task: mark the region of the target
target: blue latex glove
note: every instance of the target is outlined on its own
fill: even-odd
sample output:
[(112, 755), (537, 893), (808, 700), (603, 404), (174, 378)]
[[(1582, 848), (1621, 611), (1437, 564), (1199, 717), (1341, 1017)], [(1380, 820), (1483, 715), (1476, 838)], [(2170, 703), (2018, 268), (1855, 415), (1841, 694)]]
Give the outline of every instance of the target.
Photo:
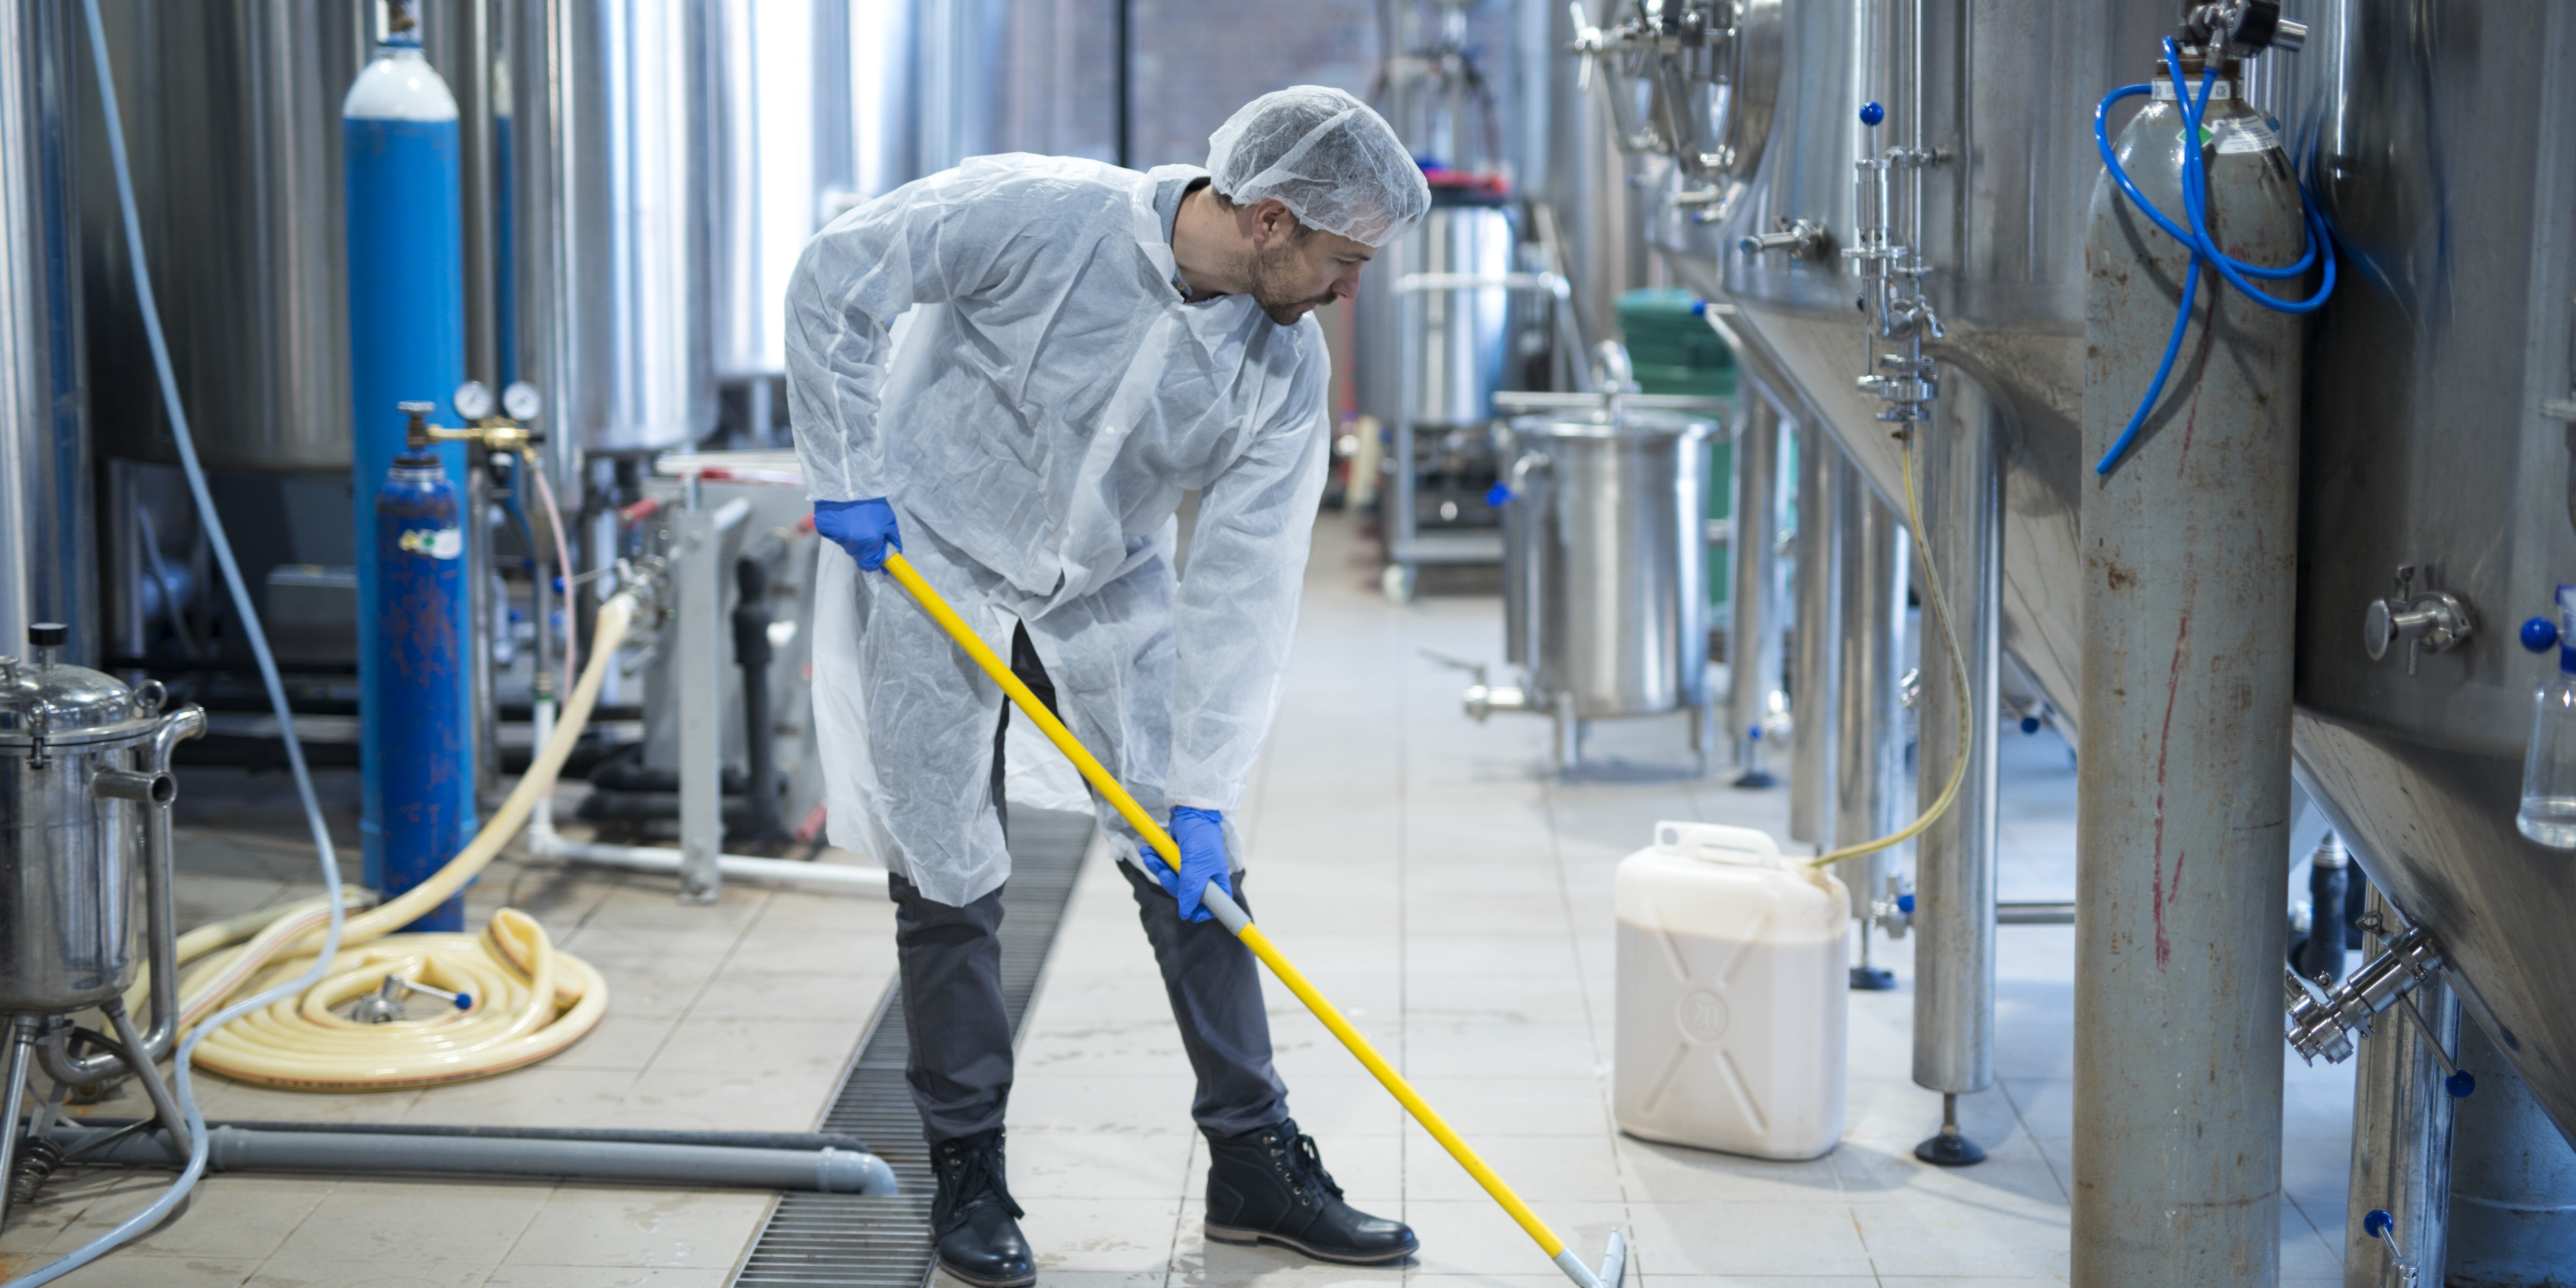
[(882, 498), (852, 501), (817, 501), (814, 506), (815, 532), (846, 549), (864, 570), (881, 571), (888, 548), (900, 552), (903, 548), (896, 514), (887, 500)]
[(1220, 811), (1180, 807), (1171, 810), (1170, 831), (1181, 852), (1181, 865), (1177, 873), (1157, 855), (1147, 856), (1165, 889), (1177, 898), (1180, 918), (1187, 921), (1211, 921), (1215, 914), (1203, 905), (1201, 897), (1206, 885), (1212, 881), (1231, 898), (1230, 868)]

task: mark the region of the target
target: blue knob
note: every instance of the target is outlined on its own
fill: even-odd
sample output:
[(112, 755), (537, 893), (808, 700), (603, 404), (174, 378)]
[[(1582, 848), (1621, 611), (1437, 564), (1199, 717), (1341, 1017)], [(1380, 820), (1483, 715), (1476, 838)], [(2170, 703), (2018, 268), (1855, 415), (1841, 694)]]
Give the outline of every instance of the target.
[(1703, 299), (1693, 299), (1691, 306), (1691, 315), (1705, 317), (1708, 307), (1708, 302)]
[(2474, 1092), (2476, 1084), (2473, 1076), (2468, 1070), (2458, 1070), (2445, 1079), (2445, 1089), (2453, 1099), (2464, 1099)]
[(1747, 740), (1758, 741), (1764, 737), (1762, 727), (1758, 724), (1749, 728), (1746, 733)]
[(2374, 1209), (2366, 1214), (2363, 1221), (2364, 1230), (2370, 1237), (2381, 1238), (2394, 1226), (2393, 1217), (2387, 1211)]
[(2520, 641), (2527, 650), (2537, 653), (2544, 652), (2559, 642), (2559, 633), (2555, 625), (2544, 617), (2534, 617), (2523, 623), (2520, 629)]
[(1909, 892), (1898, 895), (1897, 906), (1899, 912), (1910, 915), (1914, 912), (1916, 900), (1914, 893)]
[(2025, 715), (2019, 722), (2019, 729), (2026, 735), (2033, 735), (2041, 730), (2043, 723), (2040, 718), (2034, 715)]
[(1498, 508), (1512, 499), (1514, 495), (1508, 485), (1497, 482), (1483, 495), (1487, 506)]
[(1885, 110), (1879, 102), (1871, 101), (1863, 104), (1859, 110), (1859, 118), (1865, 126), (1875, 127), (1882, 123), (1885, 118)]
[(469, 993), (460, 992), (456, 994), (454, 1003), (457, 1010), (470, 1010), (473, 1004), (473, 996)]

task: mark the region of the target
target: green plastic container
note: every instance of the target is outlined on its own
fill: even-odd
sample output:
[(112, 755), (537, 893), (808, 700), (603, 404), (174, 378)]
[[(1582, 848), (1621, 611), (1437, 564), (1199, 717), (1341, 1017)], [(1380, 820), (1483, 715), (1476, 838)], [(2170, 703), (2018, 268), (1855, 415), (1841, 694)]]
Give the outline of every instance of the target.
[[(1652, 288), (1628, 292), (1620, 298), (1617, 312), (1635, 379), (1645, 393), (1733, 398), (1736, 393), (1736, 367), (1732, 351), (1703, 315), (1704, 304), (1694, 293), (1678, 288)], [(1723, 521), (1732, 515), (1732, 441), (1712, 440), (1706, 517)], [(1707, 592), (1711, 606), (1727, 604), (1732, 560), (1728, 545), (1714, 543), (1706, 563)]]

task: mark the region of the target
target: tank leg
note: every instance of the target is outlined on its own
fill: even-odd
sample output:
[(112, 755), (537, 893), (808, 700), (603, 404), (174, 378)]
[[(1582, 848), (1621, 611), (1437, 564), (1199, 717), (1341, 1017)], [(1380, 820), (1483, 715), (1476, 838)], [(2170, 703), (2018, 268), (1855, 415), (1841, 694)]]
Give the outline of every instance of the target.
[(1868, 917), (1858, 919), (1859, 931), (1860, 961), (1849, 969), (1849, 987), (1856, 991), (1889, 991), (1895, 987), (1892, 971), (1874, 966), (1871, 960), (1871, 937), (1872, 923)]
[(15, 1167), (20, 1115), (24, 1108), (26, 1079), (35, 1036), (34, 1017), (19, 1015), (10, 1018), (6, 1066), (0, 1077), (6, 1080), (5, 1099), (0, 1101), (0, 1225), (5, 1225), (8, 1181)]
[(1560, 775), (1572, 774), (1579, 765), (1581, 757), (1581, 722), (1574, 714), (1572, 696), (1561, 692), (1556, 696), (1553, 706), (1555, 768)]
[[(180, 1111), (172, 1094), (162, 1079), (121, 1000), (111, 999), (102, 1009), (108, 1017), (123, 1048), (127, 1065), (144, 1089), (168, 1136), (174, 1155), (182, 1161), (189, 1155), (192, 1145), (185, 1117)], [(14, 1116), (8, 1121), (14, 1126)]]
[(1401, 605), (1409, 604), (1414, 597), (1416, 582), (1416, 570), (1413, 565), (1404, 563), (1390, 563), (1383, 571), (1381, 579), (1381, 591), (1390, 604)]
[(1957, 1094), (1945, 1093), (1943, 1097), (1943, 1123), (1940, 1132), (1915, 1146), (1914, 1154), (1919, 1160), (1935, 1166), (1950, 1167), (1968, 1166), (1983, 1162), (1987, 1156), (1985, 1151), (1962, 1133), (1957, 1121)]

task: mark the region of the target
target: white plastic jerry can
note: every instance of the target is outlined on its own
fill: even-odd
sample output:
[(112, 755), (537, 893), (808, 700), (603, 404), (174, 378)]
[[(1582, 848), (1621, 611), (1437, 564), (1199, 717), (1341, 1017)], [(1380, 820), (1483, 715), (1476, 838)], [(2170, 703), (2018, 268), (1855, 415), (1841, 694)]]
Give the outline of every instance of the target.
[(1847, 893), (1833, 875), (1780, 855), (1776, 841), (1763, 831), (1710, 824), (1659, 822), (1654, 845), (1621, 861), (1615, 880), (1618, 985), (1613, 1108), (1620, 1129), (1644, 1139), (1773, 1159), (1808, 1159), (1829, 1152), (1841, 1135), (1845, 1110)]

